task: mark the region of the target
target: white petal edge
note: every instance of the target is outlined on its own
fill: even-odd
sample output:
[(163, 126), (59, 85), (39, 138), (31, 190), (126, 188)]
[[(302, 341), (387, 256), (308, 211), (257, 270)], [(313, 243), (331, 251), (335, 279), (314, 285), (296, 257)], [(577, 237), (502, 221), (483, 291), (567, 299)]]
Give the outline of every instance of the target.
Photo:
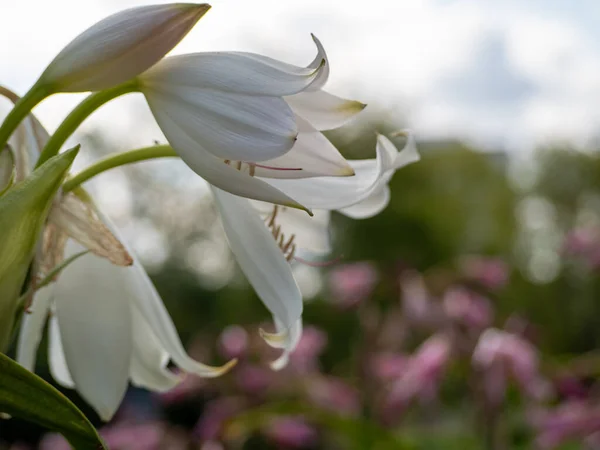
[[(56, 311), (64, 353), (68, 368), (78, 391), (94, 408), (103, 420), (110, 420), (118, 408), (125, 394), (128, 384), (132, 347), (131, 324), (131, 313), (128, 297), (132, 294), (127, 284), (125, 269), (113, 265), (104, 259), (89, 253), (78, 259), (76, 263), (65, 268), (55, 286), (55, 297)], [(85, 249), (73, 241), (68, 241), (65, 253), (67, 257)]]
[(50, 309), (53, 290), (52, 284), (40, 289), (36, 292), (29, 312), (23, 313), (23, 316), (17, 344), (16, 357), (17, 362), (27, 369), (33, 372), (35, 368), (36, 356), (46, 322)]
[(356, 117), (356, 115), (363, 111), (366, 105), (357, 101), (344, 99), (324, 91), (320, 90), (318, 91), (305, 91), (292, 96), (285, 97), (285, 100), (295, 113), (303, 118), (318, 130), (331, 130), (343, 126)]
[(212, 189), (215, 200), (230, 247), (241, 269), (254, 289), (269, 311), (281, 322), (283, 327), (287, 329), (291, 328), (301, 316), (303, 307), (302, 297), (292, 273), (291, 268), (275, 240), (256, 210), (252, 206), (248, 200), (237, 197), (213, 187)]
[(362, 201), (346, 208), (338, 209), (339, 212), (353, 219), (364, 219), (374, 217), (387, 207), (391, 198), (391, 192), (389, 186), (386, 185)]
[(55, 381), (61, 385), (61, 386), (74, 389), (76, 386), (69, 371), (65, 357), (58, 321), (56, 316), (52, 315), (48, 323), (48, 359), (50, 372)]

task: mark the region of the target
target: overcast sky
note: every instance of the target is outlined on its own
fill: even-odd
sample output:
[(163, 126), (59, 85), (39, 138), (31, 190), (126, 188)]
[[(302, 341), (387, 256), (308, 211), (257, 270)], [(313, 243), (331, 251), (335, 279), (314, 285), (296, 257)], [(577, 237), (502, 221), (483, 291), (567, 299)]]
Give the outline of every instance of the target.
[[(462, 137), (492, 148), (509, 148), (515, 151), (526, 151), (538, 144), (560, 139), (582, 147), (593, 144), (599, 135), (600, 121), (600, 1), (590, 0), (214, 0), (212, 9), (175, 51), (240, 50), (259, 52), (297, 64), (306, 64), (315, 52), (309, 33), (313, 32), (321, 39), (329, 55), (332, 67), (329, 91), (352, 97), (398, 115), (398, 122), (412, 127), (421, 138)], [(0, 30), (0, 82), (22, 93), (28, 89), (55, 54), (76, 35), (99, 19), (124, 8), (149, 3), (137, 0), (52, 0), (14, 1), (2, 0), (3, 21)], [(129, 143), (149, 142), (160, 135), (145, 113), (141, 99), (122, 100), (112, 104), (86, 122), (85, 127), (109, 130)], [(81, 96), (65, 95), (50, 98), (36, 110), (44, 124), (53, 129)]]

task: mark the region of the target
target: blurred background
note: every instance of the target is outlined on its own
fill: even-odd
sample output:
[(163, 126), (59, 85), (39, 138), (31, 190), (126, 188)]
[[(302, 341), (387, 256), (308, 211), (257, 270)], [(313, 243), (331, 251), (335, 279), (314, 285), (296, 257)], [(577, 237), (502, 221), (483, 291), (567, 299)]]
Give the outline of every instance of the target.
[[(310, 32), (322, 40), (332, 65), (329, 92), (369, 103), (360, 119), (327, 135), (348, 159), (374, 157), (375, 135), (410, 127), (417, 137), (423, 160), (398, 172), (391, 183), (392, 201), (383, 214), (361, 222), (333, 214), (333, 264), (320, 268), (298, 265), (294, 269), (305, 299), (305, 334), (288, 368), (275, 374), (267, 366), (274, 355), (258, 336), (258, 330), (270, 317), (241, 274), (231, 256), (205, 183), (180, 162), (171, 160), (149, 162), (105, 173), (87, 185), (102, 208), (117, 222), (152, 276), (191, 354), (204, 361), (223, 361), (236, 356), (241, 361), (232, 372), (217, 380), (188, 379), (174, 391), (160, 396), (132, 388), (115, 420), (104, 425), (74, 392), (66, 391), (98, 425), (112, 449), (135, 449), (581, 449), (600, 449), (600, 331), (600, 101), (600, 3), (594, 0), (518, 0), (324, 1), (215, 0), (213, 8), (174, 52), (221, 50), (253, 51), (302, 66), (315, 55)], [(33, 1), (4, 3), (0, 50), (2, 83), (22, 94), (32, 85), (47, 64), (74, 36), (106, 15), (145, 2), (129, 0)], [(72, 141), (83, 143), (77, 169), (108, 153), (164, 141), (142, 99), (132, 96), (110, 103), (87, 121)], [(19, 420), (0, 422), (1, 449), (66, 448), (60, 438)], [(63, 95), (47, 100), (34, 111), (51, 131), (83, 96)], [(38, 364), (41, 374), (50, 379), (43, 353)]]

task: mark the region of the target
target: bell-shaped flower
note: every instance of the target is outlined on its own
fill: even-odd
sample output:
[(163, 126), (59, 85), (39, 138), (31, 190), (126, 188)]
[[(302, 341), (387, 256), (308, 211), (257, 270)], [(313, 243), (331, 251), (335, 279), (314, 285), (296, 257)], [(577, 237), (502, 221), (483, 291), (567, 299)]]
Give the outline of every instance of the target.
[(112, 15), (95, 24), (77, 37), (60, 52), (49, 65), (41, 76), (37, 84), (46, 87), (52, 92), (78, 92), (103, 90), (127, 82), (154, 65), (172, 50), (210, 8), (207, 4), (173, 3), (175, 4), (154, 5), (131, 8)]
[[(25, 315), (20, 332), (16, 359), (25, 367), (33, 371), (36, 353), (47, 317), (51, 313), (49, 329), (49, 360), (51, 372), (56, 381), (66, 387), (75, 388), (94, 408), (103, 420), (109, 420), (120, 405), (130, 380), (133, 385), (161, 392), (173, 388), (183, 377), (166, 367), (170, 360), (183, 372), (205, 377), (219, 376), (230, 368), (234, 360), (221, 367), (206, 366), (190, 358), (184, 350), (174, 325), (159, 295), (139, 262), (135, 259), (130, 267), (120, 267), (88, 252), (63, 269), (57, 281), (37, 291), (30, 313)], [(67, 258), (86, 249), (70, 239), (65, 249)]]
[(315, 39), (319, 53), (307, 67), (294, 66), (257, 54), (237, 52), (218, 52), (189, 54), (165, 58), (139, 77), (139, 85), (159, 126), (174, 149), (193, 170), (214, 186), (240, 196), (288, 206), (301, 207), (300, 203), (259, 178), (304, 178), (318, 176), (352, 176), (354, 171), (337, 150), (319, 131), (345, 123), (364, 108), (364, 104), (337, 98), (320, 90), (329, 75), (329, 64), (321, 44)]
[(276, 333), (268, 333), (261, 330), (261, 335), (271, 347), (283, 349), (283, 354), (270, 365), (276, 370), (286, 366), (290, 354), (296, 347), (302, 334), (301, 316), (303, 308), (302, 297), (284, 253), (258, 213), (247, 199), (242, 198), (213, 187), (212, 189), (230, 247), (241, 269), (256, 292), (274, 318)]

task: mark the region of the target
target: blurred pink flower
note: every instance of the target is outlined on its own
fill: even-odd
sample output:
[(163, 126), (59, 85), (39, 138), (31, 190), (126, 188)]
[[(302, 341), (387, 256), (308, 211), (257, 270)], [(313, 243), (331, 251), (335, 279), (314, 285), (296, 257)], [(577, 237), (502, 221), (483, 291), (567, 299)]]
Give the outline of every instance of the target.
[(488, 399), (494, 405), (500, 404), (504, 398), (508, 378), (512, 377), (523, 392), (528, 396), (536, 400), (541, 400), (547, 396), (549, 388), (548, 383), (540, 376), (538, 364), (538, 351), (531, 343), (517, 335), (493, 328), (489, 328), (481, 334), (473, 354), (472, 360), (473, 366), (482, 372), (485, 392)]
[(387, 352), (385, 353), (381, 353), (373, 356), (371, 360), (371, 372), (374, 377), (382, 381), (390, 381), (399, 378), (405, 371), (408, 365), (409, 359), (406, 355)]
[(228, 359), (239, 358), (247, 351), (249, 339), (248, 338), (248, 334), (245, 329), (237, 325), (233, 325), (225, 328), (221, 333), (219, 337), (218, 346), (220, 352), (222, 356)]
[(566, 255), (579, 258), (591, 268), (596, 268), (600, 267), (600, 228), (596, 227), (583, 227), (572, 229), (566, 236), (563, 243), (563, 250)]
[(234, 379), (237, 385), (245, 394), (255, 395), (261, 395), (265, 393), (268, 388), (272, 385), (276, 375), (272, 370), (265, 366), (252, 364), (246, 363), (248, 364), (241, 364), (233, 370)]
[(312, 447), (317, 443), (318, 438), (318, 434), (316, 429), (301, 418), (295, 417), (280, 417), (273, 419), (264, 431), (265, 436), (275, 444), (279, 448), (298, 449)]
[(398, 379), (392, 384), (391, 389), (385, 400), (384, 413), (384, 420), (388, 421), (393, 419), (404, 411), (410, 402), (417, 399), (423, 401), (431, 401), (437, 394), (441, 379), (449, 360), (452, 350), (451, 339), (443, 334), (436, 334), (425, 341), (408, 360), (406, 369)]
[(355, 416), (359, 414), (361, 409), (361, 405), (358, 390), (341, 379), (331, 376), (319, 376), (307, 380), (307, 396), (310, 401), (321, 408), (335, 412), (339, 414)]
[(400, 281), (402, 296), (402, 308), (405, 319), (412, 325), (429, 328), (437, 329), (444, 319), (444, 313), (439, 303), (434, 301), (431, 297), (428, 291), (422, 276), (418, 272), (412, 271), (406, 271), (401, 276)]
[(485, 298), (472, 291), (462, 287), (449, 288), (444, 294), (443, 303), (444, 309), (448, 317), (452, 320), (471, 329), (483, 329), (487, 327), (492, 323), (493, 317), (493, 311), (488, 299)]
[(227, 397), (223, 398), (218, 398), (208, 403), (205, 407), (201, 416), (194, 429), (193, 434), (203, 441), (217, 441), (222, 437), (223, 427), (226, 421), (242, 410), (244, 406), (242, 401), (238, 398)]
[(477, 256), (468, 256), (462, 258), (460, 264), (461, 269), (465, 277), (479, 283), (483, 286), (489, 289), (499, 289), (505, 286), (509, 278), (509, 265), (500, 258)]
[(313, 372), (318, 370), (318, 358), (326, 347), (328, 340), (327, 334), (323, 331), (313, 326), (309, 326), (304, 328), (302, 336), (295, 350), (290, 357), (290, 367), (298, 372), (303, 373)]
[(372, 293), (379, 278), (375, 266), (369, 262), (358, 262), (356, 263), (339, 265), (329, 273), (329, 288), (333, 301), (339, 306), (346, 308), (352, 307), (368, 298)]
[[(600, 430), (600, 408), (596, 405), (591, 405), (582, 401), (569, 401), (552, 409), (544, 410), (537, 410), (530, 414), (530, 422), (537, 432), (537, 436), (536, 440), (537, 448), (545, 450), (553, 449), (570, 440), (587, 440), (588, 444), (595, 442)], [(589, 448), (599, 448), (591, 445)]]

